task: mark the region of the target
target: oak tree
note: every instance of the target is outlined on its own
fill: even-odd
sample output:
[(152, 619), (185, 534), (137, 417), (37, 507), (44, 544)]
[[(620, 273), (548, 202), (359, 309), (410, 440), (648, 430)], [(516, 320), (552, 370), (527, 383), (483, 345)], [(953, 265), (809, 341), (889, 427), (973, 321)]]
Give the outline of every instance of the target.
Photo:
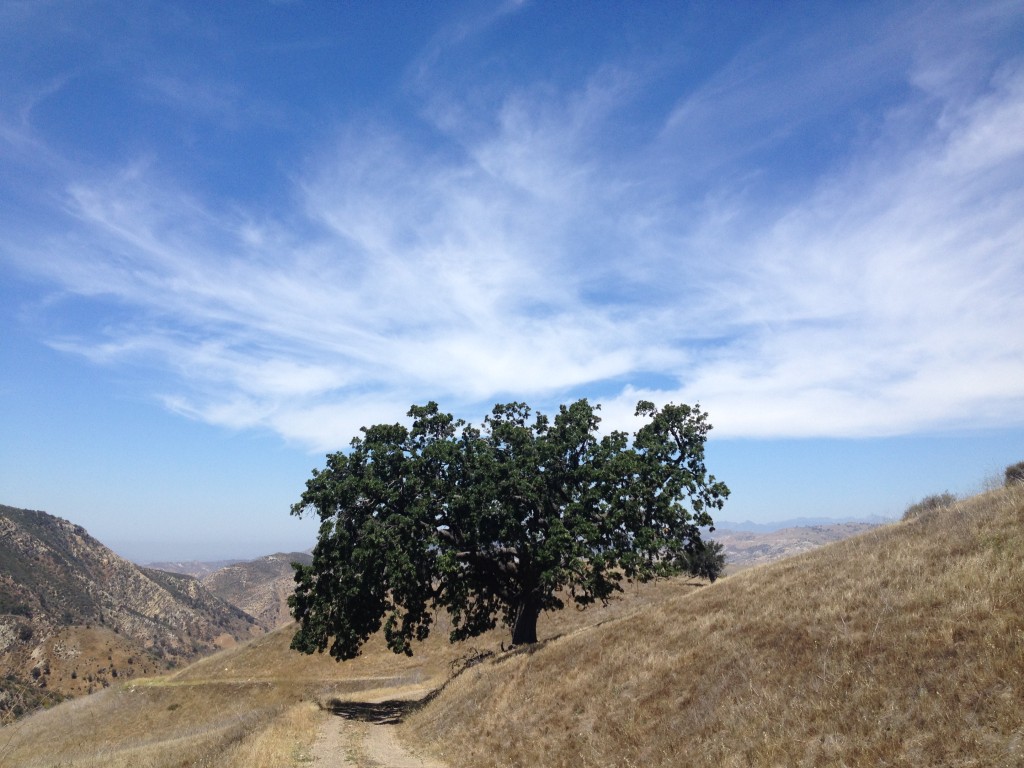
[(339, 660), (355, 657), (368, 637), (382, 627), (390, 649), (412, 655), (412, 641), (427, 638), (437, 609), (448, 611), (453, 641), (478, 635), (502, 623), (511, 629), (513, 645), (537, 642), (537, 620), (542, 611), (562, 609), (567, 599), (582, 607), (611, 598), (625, 580), (644, 581), (685, 571), (714, 578), (722, 566), (719, 551), (701, 538), (701, 528), (712, 528), (711, 510), (721, 509), (729, 490), (704, 468), (704, 446), (710, 425), (699, 406), (638, 404), (636, 413), (646, 420), (632, 438), (620, 430), (599, 436), (597, 408), (583, 399), (565, 406), (551, 419), (521, 403), (497, 405), (479, 428), (440, 411), (436, 402), (410, 408), (411, 425), (381, 424), (363, 428), (348, 450), (329, 455), (324, 470), (315, 470), (292, 514), (317, 513), (321, 524), (311, 566), (296, 566), (296, 589), (289, 602), (299, 626), (291, 647), (309, 653), (327, 650)]

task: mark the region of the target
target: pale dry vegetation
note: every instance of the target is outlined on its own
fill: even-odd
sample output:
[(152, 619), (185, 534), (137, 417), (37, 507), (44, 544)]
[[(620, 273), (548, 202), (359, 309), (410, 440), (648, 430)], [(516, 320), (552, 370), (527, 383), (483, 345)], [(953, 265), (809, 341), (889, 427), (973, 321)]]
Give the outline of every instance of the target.
[(516, 655), (472, 668), (402, 727), (409, 738), (455, 766), (1021, 766), (1024, 757), (1024, 487), (1016, 486), (926, 512), (918, 517), (782, 562), (745, 571), (696, 592), (685, 591), (624, 618), (551, 641), (531, 654)]
[[(311, 739), (313, 705), (304, 704), (309, 714), (301, 733), (295, 730), (277, 739), (283, 726), (302, 714), (302, 706), (288, 686), (229, 684), (178, 685), (160, 681), (146, 681), (139, 684), (114, 687), (88, 697), (74, 700), (0, 730), (0, 765), (27, 768), (38, 766), (70, 766), (116, 768), (152, 766), (290, 765), (276, 759), (283, 752), (297, 755)], [(228, 757), (255, 749), (274, 759), (227, 761)]]
[(415, 659), (397, 658), (384, 648), (371, 647), (363, 658), (342, 665), (325, 656), (308, 657), (287, 649), (293, 629), (286, 628), (245, 645), (212, 656), (169, 676), (129, 682), (52, 708), (0, 730), (0, 767), (30, 768), (61, 766), (117, 768), (162, 768), (215, 765), (219, 768), (276, 768), (309, 764), (315, 730), (330, 716), (322, 709), (333, 701), (358, 698), (370, 691), (375, 695), (420, 698), (443, 680), (456, 649), (449, 650), (439, 641), (431, 641)]
[(26, 768), (69, 766), (116, 768), (207, 766), (230, 768), (266, 768), (308, 764), (317, 726), (325, 717), (320, 702), (381, 683), (359, 678), (359, 673), (372, 674), (372, 663), (360, 669), (345, 668), (326, 658), (301, 656), (287, 649), (291, 631), (285, 629), (243, 646), (219, 653), (173, 675), (129, 682), (55, 707), (0, 730), (0, 766)]

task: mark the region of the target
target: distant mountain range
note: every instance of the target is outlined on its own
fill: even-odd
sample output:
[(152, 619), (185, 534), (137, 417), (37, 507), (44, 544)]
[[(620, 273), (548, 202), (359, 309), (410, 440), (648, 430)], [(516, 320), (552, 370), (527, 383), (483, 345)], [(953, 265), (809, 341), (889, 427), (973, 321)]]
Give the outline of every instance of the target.
[[(716, 531), (734, 531), (771, 532), (784, 529), (817, 526), (826, 526), (840, 524), (855, 524), (882, 525), (894, 522), (896, 518), (890, 518), (875, 515), (871, 516), (837, 518), (823, 517), (802, 517), (762, 523), (757, 523), (750, 521), (737, 522), (726, 520), (715, 520)], [(711, 538), (718, 538), (713, 533)]]
[(109, 685), (114, 678), (148, 675), (260, 634), (265, 630), (255, 618), (213, 594), (197, 578), (138, 566), (122, 558), (88, 534), (83, 527), (45, 513), (0, 505), (0, 675), (12, 683), (29, 681), (34, 687), (59, 695), (76, 695)]
[(827, 544), (864, 533), (881, 525), (877, 523), (865, 522), (838, 523), (829, 521), (829, 524), (792, 526), (776, 530), (753, 531), (716, 529), (709, 537), (722, 544), (726, 560), (726, 573), (756, 565), (760, 565), (803, 553)]
[(192, 576), (200, 579), (222, 568), (246, 561), (239, 559), (228, 559), (215, 561), (165, 561), (145, 563), (143, 567)]
[(269, 631), (292, 620), (287, 604), (287, 599), (294, 589), (294, 570), (291, 563), (311, 564), (312, 558), (309, 552), (292, 552), (268, 555), (251, 561), (235, 560), (168, 562), (147, 563), (146, 567), (190, 575), (200, 579), (211, 592), (229, 603), (243, 609)]

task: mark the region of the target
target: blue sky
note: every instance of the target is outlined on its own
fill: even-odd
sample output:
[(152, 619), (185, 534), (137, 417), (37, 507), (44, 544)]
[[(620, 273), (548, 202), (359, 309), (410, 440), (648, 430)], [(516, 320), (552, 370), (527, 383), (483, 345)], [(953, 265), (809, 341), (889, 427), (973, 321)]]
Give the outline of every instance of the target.
[(0, 501), (75, 520), (122, 554), (140, 560), (253, 556), (312, 545), (316, 527), (287, 514), (313, 468), (367, 424), (401, 419), (410, 404), (430, 401), (475, 422), (497, 401), (524, 400), (545, 413), (581, 396), (602, 404), (605, 426), (632, 429), (635, 401), (700, 403), (710, 414), (709, 468), (734, 489), (722, 519), (766, 521), (803, 516), (894, 516), (929, 492), (974, 492), (1024, 454), (1024, 8), (1020, 3), (616, 3), (12, 2), (0, 7)]

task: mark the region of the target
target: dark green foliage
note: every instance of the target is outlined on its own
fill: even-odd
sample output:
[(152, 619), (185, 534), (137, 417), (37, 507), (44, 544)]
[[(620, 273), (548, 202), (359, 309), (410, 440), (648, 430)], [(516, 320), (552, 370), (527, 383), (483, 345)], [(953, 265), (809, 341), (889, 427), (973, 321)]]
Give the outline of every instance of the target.
[(16, 595), (10, 593), (6, 591), (0, 591), (0, 615), (5, 614), (28, 618), (32, 618), (33, 613), (30, 607)]
[(957, 496), (948, 492), (942, 492), (944, 493), (931, 495), (926, 497), (920, 501), (907, 507), (902, 518), (904, 521), (914, 519), (928, 512), (936, 509), (950, 506), (958, 500)]
[(720, 542), (708, 539), (703, 541), (700, 547), (687, 557), (686, 570), (694, 575), (709, 579), (713, 583), (723, 572), (726, 558), (723, 551), (724, 547)]
[(308, 653), (327, 650), (339, 660), (354, 657), (368, 637), (382, 627), (391, 650), (411, 654), (411, 642), (428, 636), (434, 610), (443, 608), (452, 616), (452, 641), (477, 636), (501, 623), (512, 629), (513, 644), (536, 642), (536, 621), (541, 611), (561, 609), (567, 599), (583, 607), (614, 595), (623, 579), (644, 581), (682, 571), (714, 573), (716, 561), (702, 542), (700, 528), (713, 525), (709, 510), (721, 508), (729, 490), (704, 467), (704, 445), (710, 425), (698, 407), (639, 403), (636, 414), (649, 420), (632, 439), (620, 431), (598, 438), (596, 409), (583, 399), (561, 409), (552, 421), (521, 403), (497, 405), (479, 429), (440, 411), (435, 403), (411, 408), (412, 428), (396, 424), (365, 427), (348, 452), (329, 454), (325, 470), (315, 470), (292, 514), (315, 512), (322, 522), (312, 564), (296, 568), (296, 590), (289, 603), (300, 626), (291, 646)]
[(1008, 466), (1005, 471), (1005, 486), (1008, 487), (1012, 485), (1024, 483), (1024, 462), (1018, 462), (1018, 463)]

